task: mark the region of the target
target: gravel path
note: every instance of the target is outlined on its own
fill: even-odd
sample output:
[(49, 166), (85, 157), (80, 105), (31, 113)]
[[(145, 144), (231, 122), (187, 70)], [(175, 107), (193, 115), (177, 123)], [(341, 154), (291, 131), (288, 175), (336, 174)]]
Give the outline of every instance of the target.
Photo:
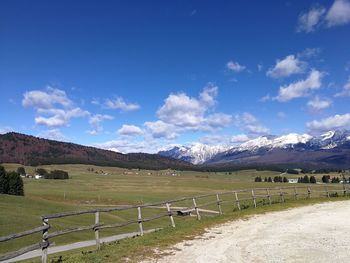
[(311, 262), (350, 262), (350, 200), (325, 203), (282, 211), (253, 216), (244, 220), (234, 221), (208, 229), (207, 233), (193, 240), (177, 244), (172, 250), (168, 251), (171, 255), (165, 256), (158, 260), (154, 260), (150, 262), (169, 263), (201, 262), (205, 263), (216, 262)]

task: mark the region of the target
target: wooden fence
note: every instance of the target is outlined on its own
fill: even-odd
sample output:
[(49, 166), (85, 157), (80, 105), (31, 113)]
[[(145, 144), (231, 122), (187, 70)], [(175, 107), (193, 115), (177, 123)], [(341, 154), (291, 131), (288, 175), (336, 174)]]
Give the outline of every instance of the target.
[[(255, 208), (261, 205), (270, 205), (277, 202), (284, 203), (287, 199), (294, 200), (317, 197), (329, 197), (343, 195), (347, 195), (349, 189), (344, 185), (326, 185), (315, 184), (317, 185), (289, 186), (285, 186), (269, 188), (260, 188), (236, 190), (218, 193), (213, 193), (191, 197), (184, 197), (178, 199), (146, 204), (125, 206), (121, 207), (99, 208), (87, 210), (65, 212), (41, 216), (42, 225), (33, 229), (13, 234), (6, 236), (0, 237), (0, 243), (35, 234), (41, 232), (42, 236), (41, 240), (37, 243), (0, 256), (0, 261), (11, 259), (37, 249), (41, 249), (42, 253), (42, 263), (48, 263), (48, 247), (54, 244), (53, 239), (59, 236), (66, 235), (77, 232), (92, 230), (96, 241), (96, 250), (100, 249), (100, 231), (104, 229), (125, 227), (132, 224), (138, 225), (138, 231), (141, 236), (144, 234), (144, 223), (165, 217), (169, 218), (170, 225), (175, 228), (176, 226), (174, 217), (181, 217), (185, 215), (192, 215), (199, 221), (203, 215), (222, 215), (226, 210), (235, 211), (239, 211), (250, 206)], [(51, 225), (55, 223), (54, 219), (83, 215), (86, 214), (95, 214), (95, 219), (93, 224), (49, 232)], [(120, 223), (105, 224), (99, 220), (101, 213), (118, 212), (127, 210), (135, 210), (137, 217)], [(159, 208), (164, 209), (164, 212), (148, 217), (143, 217), (143, 211), (148, 208)], [(176, 207), (172, 205), (186, 202), (186, 207)]]

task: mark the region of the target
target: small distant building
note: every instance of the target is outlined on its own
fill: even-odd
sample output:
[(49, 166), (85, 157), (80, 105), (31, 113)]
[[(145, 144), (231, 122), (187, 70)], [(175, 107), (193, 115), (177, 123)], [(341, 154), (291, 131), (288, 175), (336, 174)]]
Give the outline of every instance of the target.
[(41, 179), (43, 177), (41, 175), (37, 174), (35, 175), (35, 179)]
[(298, 179), (288, 179), (288, 183), (298, 183)]

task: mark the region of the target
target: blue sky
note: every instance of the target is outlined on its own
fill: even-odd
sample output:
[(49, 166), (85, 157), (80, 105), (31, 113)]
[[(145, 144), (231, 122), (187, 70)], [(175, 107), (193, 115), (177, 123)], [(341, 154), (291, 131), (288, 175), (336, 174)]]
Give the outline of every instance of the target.
[(123, 1), (0, 1), (0, 67), (1, 111), (0, 132), (15, 131), (32, 135), (118, 150), (123, 152), (138, 151), (154, 152), (164, 146), (197, 142), (216, 144), (234, 144), (266, 134), (307, 133), (320, 133), (327, 130), (350, 127), (350, 0), (331, 1)]

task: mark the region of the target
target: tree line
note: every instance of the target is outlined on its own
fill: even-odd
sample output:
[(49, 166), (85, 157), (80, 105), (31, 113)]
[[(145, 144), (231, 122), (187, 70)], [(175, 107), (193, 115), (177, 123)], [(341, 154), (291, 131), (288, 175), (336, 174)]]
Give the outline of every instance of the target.
[(278, 182), (283, 183), (287, 183), (288, 181), (287, 177), (277, 176), (273, 177), (275, 178), (269, 177), (265, 177), (263, 180), (261, 176), (256, 176), (258, 177), (255, 177), (254, 181), (257, 182), (273, 182), (277, 183)]
[(3, 166), (0, 166), (0, 194), (17, 195), (23, 196), (24, 194), (24, 188), (22, 179), (19, 173), (14, 171), (7, 172)]
[(69, 179), (69, 175), (68, 172), (61, 170), (54, 170), (50, 172), (48, 172), (44, 169), (42, 168), (38, 168), (36, 171), (36, 173), (42, 176), (43, 176), (44, 179), (61, 179), (59, 180)]

